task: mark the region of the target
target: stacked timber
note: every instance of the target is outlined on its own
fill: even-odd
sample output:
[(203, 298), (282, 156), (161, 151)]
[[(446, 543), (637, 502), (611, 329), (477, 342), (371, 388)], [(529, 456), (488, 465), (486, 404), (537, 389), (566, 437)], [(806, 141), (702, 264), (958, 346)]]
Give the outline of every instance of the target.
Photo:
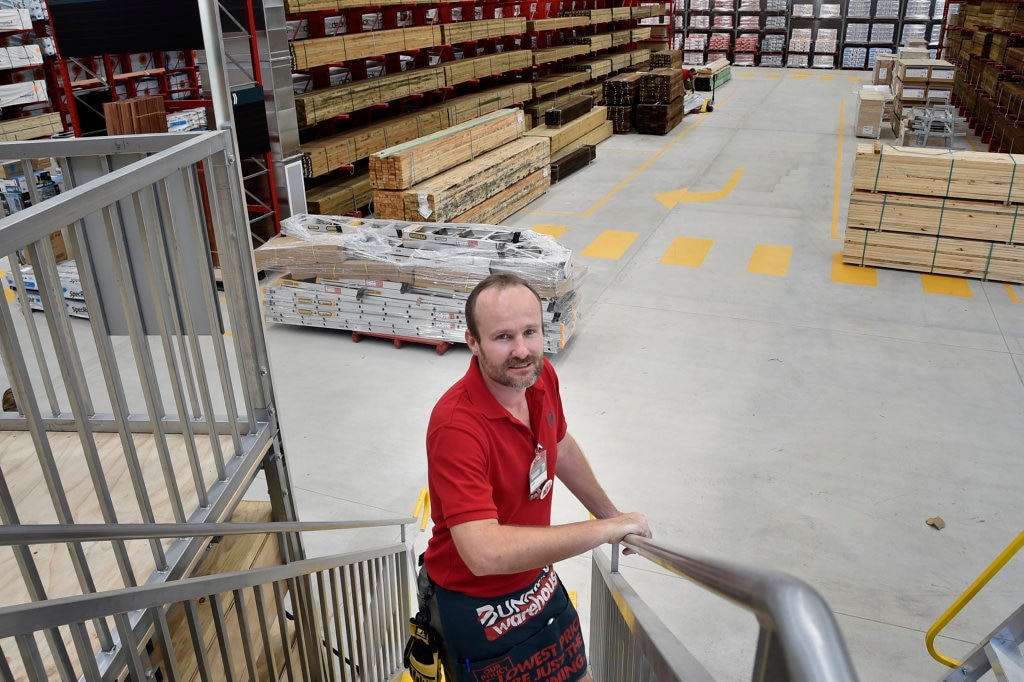
[(612, 122), (612, 126), (613, 134), (627, 134), (632, 131), (635, 121), (636, 105), (618, 106), (609, 105), (604, 108), (606, 108), (608, 120)]
[(526, 102), (523, 106), (523, 110), (531, 119), (531, 128), (543, 124), (547, 110), (563, 106), (577, 97), (590, 95), (596, 103), (602, 99), (602, 87), (600, 83), (592, 83), (583, 85), (566, 92), (547, 96), (543, 98)]
[(603, 92), (608, 118), (613, 123), (613, 134), (626, 134), (631, 132), (634, 124), (635, 116), (635, 107), (639, 100), (639, 89), (643, 73), (633, 72), (614, 76), (604, 81)]
[(644, 103), (669, 103), (683, 95), (683, 74), (681, 69), (659, 68), (643, 74), (640, 79), (639, 94), (639, 102)]
[(430, 48), (442, 43), (442, 31), (439, 25), (426, 26), (364, 32), (290, 41), (289, 46), (292, 59), (292, 68), (301, 70), (363, 58), (405, 51)]
[(591, 78), (587, 72), (562, 72), (543, 76), (531, 82), (534, 98), (538, 98), (555, 93), (559, 91), (569, 89), (581, 84), (586, 83)]
[(0, 121), (0, 142), (8, 142), (34, 139), (43, 137), (47, 137), (64, 132), (63, 124), (59, 113), (45, 113), (36, 115), (17, 118)]
[(404, 189), (521, 137), (524, 131), (524, 115), (519, 109), (504, 109), (475, 118), (468, 122), (377, 152), (370, 157), (370, 169), (371, 181), (375, 189)]
[(592, 145), (584, 145), (574, 150), (566, 153), (551, 161), (551, 183), (554, 184), (567, 177), (571, 174), (589, 165), (596, 157), (596, 146)]
[(683, 97), (678, 97), (666, 104), (658, 103), (651, 104), (643, 103), (637, 105), (636, 110), (635, 124), (638, 132), (644, 134), (654, 134), (663, 135), (674, 129), (683, 119)]
[(560, 68), (565, 71), (578, 71), (588, 73), (591, 79), (595, 79), (603, 77), (611, 73), (613, 69), (613, 65), (612, 60), (605, 58), (601, 59), (579, 60), (566, 64)]
[(975, 152), (896, 147), (877, 143), (858, 145), (843, 253), (843, 263), (894, 268), (928, 273), (1024, 283), (1024, 232), (1018, 222), (1024, 200), (1024, 181), (1017, 179), (1016, 167), (1024, 162), (1024, 156)]
[(549, 127), (558, 127), (562, 125), (567, 124), (592, 110), (594, 103), (593, 97), (588, 95), (583, 95), (572, 99), (564, 105), (547, 110), (544, 117), (545, 125)]
[(663, 51), (653, 52), (650, 56), (650, 63), (652, 68), (670, 68), (681, 69), (683, 62), (683, 54), (681, 50), (661, 50)]
[(575, 331), (580, 301), (579, 288), (587, 269), (575, 263), (570, 252), (545, 234), (484, 224), (426, 223), (302, 215), (282, 220), (282, 233), (254, 251), (257, 267), (278, 276), (260, 292), (267, 322), (341, 329), (400, 338), (463, 344), (466, 330), (464, 314), (465, 300), (475, 285), (492, 272), (514, 272), (531, 282), (543, 299), (545, 352), (555, 353), (563, 348)]
[(307, 210), (311, 213), (330, 215), (344, 215), (356, 212), (370, 204), (373, 198), (373, 190), (369, 171), (365, 169), (353, 174), (346, 173), (330, 178), (318, 185), (306, 189)]
[(434, 45), (453, 45), (465, 42), (482, 40), (509, 35), (521, 35), (527, 31), (527, 20), (522, 17), (511, 17), (486, 20), (480, 20), (441, 24), (440, 28), (443, 40)]
[(604, 107), (594, 107), (590, 112), (567, 124), (556, 128), (540, 125), (526, 132), (526, 136), (544, 138), (550, 142), (550, 154), (555, 157), (584, 145), (595, 145), (602, 141), (611, 137), (613, 128), (612, 122), (607, 119), (607, 115)]

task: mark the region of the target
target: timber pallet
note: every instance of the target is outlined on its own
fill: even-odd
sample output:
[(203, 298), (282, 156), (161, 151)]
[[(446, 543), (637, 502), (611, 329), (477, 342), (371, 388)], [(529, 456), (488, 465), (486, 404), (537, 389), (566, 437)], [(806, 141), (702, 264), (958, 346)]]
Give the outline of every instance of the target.
[(352, 341), (357, 343), (368, 337), (386, 339), (391, 340), (396, 348), (401, 348), (407, 343), (414, 343), (424, 345), (434, 346), (437, 354), (442, 355), (446, 353), (453, 345), (451, 342), (433, 339), (417, 337), (398, 336), (385, 334), (360, 331), (351, 331)]

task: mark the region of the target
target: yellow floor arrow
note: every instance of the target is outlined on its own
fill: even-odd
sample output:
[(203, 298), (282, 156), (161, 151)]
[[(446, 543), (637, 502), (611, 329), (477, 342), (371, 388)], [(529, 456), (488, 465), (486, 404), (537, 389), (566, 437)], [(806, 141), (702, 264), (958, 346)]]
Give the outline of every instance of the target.
[(670, 210), (680, 203), (699, 203), (719, 200), (729, 195), (735, 187), (743, 173), (743, 169), (737, 169), (724, 187), (720, 190), (712, 192), (692, 192), (687, 188), (672, 191), (655, 195), (656, 199)]

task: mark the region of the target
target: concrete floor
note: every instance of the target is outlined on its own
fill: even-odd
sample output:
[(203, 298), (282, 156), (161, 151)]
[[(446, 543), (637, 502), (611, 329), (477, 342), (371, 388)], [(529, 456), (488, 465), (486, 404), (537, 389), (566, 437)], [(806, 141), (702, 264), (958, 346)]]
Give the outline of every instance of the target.
[[(938, 679), (945, 669), (925, 653), (925, 630), (1021, 531), (1021, 444), (1024, 440), (1024, 287), (998, 283), (930, 281), (915, 273), (879, 270), (875, 285), (836, 281), (867, 272), (837, 267), (856, 144), (852, 131), (861, 72), (736, 69), (733, 80), (719, 90), (714, 114), (689, 116), (667, 136), (618, 135), (598, 146), (597, 160), (506, 221), (506, 225), (562, 233), (559, 240), (579, 255), (607, 229), (636, 234), (621, 257), (577, 257), (592, 270), (584, 286), (585, 320), (566, 350), (551, 358), (560, 373), (569, 425), (619, 508), (647, 512), (657, 540), (680, 549), (793, 573), (818, 589), (834, 610), (862, 681)], [(432, 348), (369, 339), (355, 345), (346, 333), (274, 325), (267, 332), (286, 448), (302, 519), (407, 516), (426, 482), (424, 433), (431, 405), (465, 370), (470, 354), (462, 345), (439, 357)], [(621, 569), (675, 634), (719, 680), (749, 679), (758, 628), (751, 616), (634, 556)], [(1020, 557), (983, 592), (937, 643), (940, 650), (958, 657), (1001, 622), (1024, 598)], [(558, 566), (568, 587), (577, 591), (585, 625), (589, 614), (590, 557), (579, 557)], [(310, 538), (310, 554), (397, 537), (390, 531), (351, 532), (345, 541)], [(556, 491), (556, 521), (583, 519), (583, 510), (564, 489)], [(690, 266), (661, 262), (674, 244), (686, 254), (711, 244), (705, 259)], [(666, 206), (656, 195), (685, 187), (709, 201)], [(939, 532), (924, 522), (940, 515), (948, 525)], [(731, 192), (721, 191), (742, 171)]]

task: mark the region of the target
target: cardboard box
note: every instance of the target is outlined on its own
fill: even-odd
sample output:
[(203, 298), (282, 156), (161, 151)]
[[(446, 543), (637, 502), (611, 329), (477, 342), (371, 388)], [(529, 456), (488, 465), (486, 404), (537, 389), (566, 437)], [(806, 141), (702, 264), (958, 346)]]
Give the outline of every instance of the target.
[(856, 137), (876, 139), (880, 137), (884, 118), (891, 98), (884, 93), (876, 89), (862, 88), (858, 94), (858, 109), (854, 132)]
[(895, 62), (895, 56), (890, 54), (878, 53), (875, 57), (875, 62), (872, 75), (872, 85), (887, 85), (892, 82), (893, 70), (893, 66)]

